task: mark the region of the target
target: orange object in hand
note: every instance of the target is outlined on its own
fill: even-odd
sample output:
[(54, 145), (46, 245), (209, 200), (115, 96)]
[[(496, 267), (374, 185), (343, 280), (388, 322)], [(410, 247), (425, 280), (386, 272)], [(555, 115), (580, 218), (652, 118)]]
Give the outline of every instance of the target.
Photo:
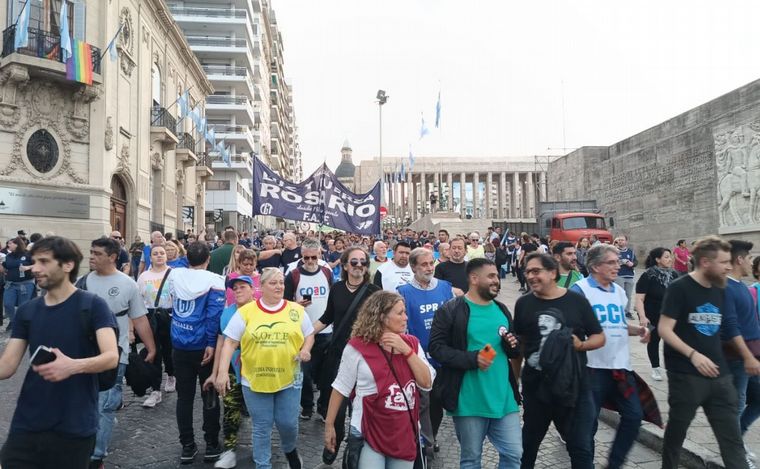
[(479, 356), (485, 359), (490, 362), (495, 358), (496, 354), (496, 352), (490, 344), (486, 344), (484, 348), (483, 349), (479, 351)]

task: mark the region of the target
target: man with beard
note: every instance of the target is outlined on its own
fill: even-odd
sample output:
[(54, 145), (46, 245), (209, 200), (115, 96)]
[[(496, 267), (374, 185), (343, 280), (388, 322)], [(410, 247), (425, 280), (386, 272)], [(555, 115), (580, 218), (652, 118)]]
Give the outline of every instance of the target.
[[(362, 247), (352, 247), (345, 250), (341, 257), (341, 280), (333, 285), (329, 292), (324, 314), (314, 324), (314, 334), (318, 334), (333, 324), (332, 336), (322, 368), (322, 380), (318, 383), (320, 392), (317, 404), (317, 413), (324, 419), (326, 415), (333, 382), (339, 367), (343, 351), (348, 341), (359, 310), (366, 299), (380, 288), (370, 282), (368, 270), (369, 262), (369, 255)], [(344, 400), (335, 422), (336, 440), (339, 445), (345, 436), (345, 417), (349, 400)], [(323, 452), (323, 462), (328, 465), (334, 461), (338, 451), (337, 446), (334, 453), (326, 449)]]
[(379, 266), (387, 262), (388, 262), (387, 253), (388, 248), (385, 242), (379, 240), (374, 242), (373, 249), (373, 255), (371, 259), (369, 268), (370, 278), (374, 278), (374, 276)]
[(373, 283), (385, 291), (396, 292), (398, 287), (402, 285), (407, 284), (411, 281), (413, 274), (411, 267), (409, 265), (409, 256), (412, 248), (407, 242), (401, 241), (394, 246), (393, 257), (390, 261), (383, 264), (378, 267), (374, 276)]
[(455, 289), (455, 295), (460, 296), (467, 292), (469, 287), (469, 283), (466, 271), (466, 265), (465, 256), (466, 252), (465, 241), (463, 238), (454, 238), (450, 243), (448, 260), (436, 266), (434, 275), (437, 279), (448, 281)]
[(519, 397), (516, 376), (508, 359), (519, 356), (516, 339), (512, 333), (513, 328), (512, 317), (506, 306), (495, 300), (500, 290), (500, 280), (495, 262), (478, 257), (467, 264), (468, 291), (465, 295), (447, 302), (436, 312), (431, 329), (429, 350), (431, 355), (441, 366), (440, 374), (435, 380), (433, 393), (440, 398), (443, 406), (453, 417), (457, 437), (460, 444), (460, 467), (481, 467), (483, 441), (487, 436), (498, 452), (500, 468), (519, 468), (522, 449), (520, 430)]
[[(436, 279), (433, 275), (434, 271), (434, 257), (432, 251), (425, 248), (416, 248), (411, 252), (409, 260), (414, 276), (409, 284), (402, 285), (398, 289), (399, 294), (404, 298), (408, 319), (407, 329), (408, 333), (417, 337), (432, 366), (438, 369), (439, 365), (429, 356), (429, 346), (430, 330), (437, 310), (446, 302), (454, 297), (452, 286), (448, 281)], [(439, 399), (433, 398), (428, 391), (421, 391), (420, 418), (422, 429), (422, 434), (427, 446), (434, 446), (435, 451), (439, 449), (435, 441), (443, 416), (443, 409)]]
[[(524, 274), (530, 286), (531, 292), (519, 298), (515, 306), (515, 332), (520, 340), (522, 356), (529, 359), (522, 371), (523, 409), (523, 427), (522, 431), (523, 445), (522, 468), (529, 469), (534, 467), (540, 445), (552, 420), (565, 441), (573, 469), (594, 469), (594, 458), (591, 434), (595, 423), (594, 403), (589, 376), (586, 367), (586, 352), (604, 347), (605, 336), (591, 306), (584, 296), (576, 292), (558, 286), (559, 267), (555, 259), (547, 254), (534, 252), (526, 257)], [(543, 321), (538, 319), (549, 310), (556, 310), (563, 314), (563, 325), (571, 329), (573, 345), (571, 353), (575, 354), (580, 366), (576, 402), (548, 402), (540, 397), (539, 391), (542, 381), (541, 373), (529, 358), (540, 349), (544, 335), (541, 330)]]
[[(724, 465), (730, 468), (749, 468), (738, 422), (738, 400), (729, 367), (721, 348), (721, 329), (734, 330), (738, 328), (735, 315), (724, 314), (725, 286), (731, 268), (731, 245), (715, 235), (698, 240), (693, 248), (694, 271), (672, 282), (667, 289), (664, 297), (658, 331), (665, 344), (664, 354), (668, 377), (669, 418), (664, 437), (662, 469), (678, 468), (681, 448), (688, 428), (698, 408), (702, 407), (718, 441)], [(742, 336), (738, 335), (731, 340), (737, 346)]]
[(552, 249), (552, 253), (559, 266), (559, 271), (560, 275), (557, 284), (562, 287), (567, 289), (577, 282), (583, 279), (583, 275), (578, 271), (577, 264), (576, 249), (572, 243), (562, 241), (555, 244)]
[[(33, 260), (32, 271), (40, 287), (46, 290), (46, 296), (36, 298), (19, 307), (11, 336), (0, 360), (0, 380), (8, 379), (15, 374), (28, 348), (32, 354), (40, 346), (53, 347), (54, 361), (28, 369), (11, 423), (7, 440), (0, 455), (2, 466), (7, 468), (22, 467), (84, 468), (88, 466), (98, 430), (98, 373), (115, 368), (119, 361), (115, 330), (117, 326), (116, 319), (105, 301), (92, 293), (78, 290), (74, 285), (83, 256), (76, 244), (66, 238), (51, 236), (36, 242), (30, 253)], [(83, 308), (89, 309), (89, 323), (83, 328)]]

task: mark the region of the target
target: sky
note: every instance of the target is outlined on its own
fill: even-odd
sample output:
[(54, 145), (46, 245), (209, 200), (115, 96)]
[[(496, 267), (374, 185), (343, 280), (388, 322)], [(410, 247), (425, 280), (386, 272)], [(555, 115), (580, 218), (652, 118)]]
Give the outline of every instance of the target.
[[(340, 148), (347, 138), (352, 146), (354, 163), (378, 156), (379, 147), (379, 117), (375, 94), (382, 88), (390, 98), (383, 108), (383, 156), (408, 156), (411, 147), (416, 159), (431, 156), (484, 157), (560, 155), (580, 146), (612, 144), (760, 78), (760, 58), (757, 21), (760, 16), (760, 2), (727, 0), (608, 1), (572, 0), (533, 1), (477, 0), (467, 2), (448, 0), (272, 0), (283, 39), (286, 78), (294, 87), (294, 105), (305, 176), (326, 160), (333, 171), (340, 161)], [(441, 91), (441, 127), (434, 128), (436, 98)], [(421, 120), (423, 116), (431, 133), (420, 140)]]

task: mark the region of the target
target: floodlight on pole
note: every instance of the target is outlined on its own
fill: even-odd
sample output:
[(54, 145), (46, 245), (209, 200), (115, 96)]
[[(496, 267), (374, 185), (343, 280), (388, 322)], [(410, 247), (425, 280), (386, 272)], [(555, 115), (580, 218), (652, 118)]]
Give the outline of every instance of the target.
[(389, 97), (383, 89), (377, 91), (376, 98), (378, 103), (379, 113), (379, 169), (380, 191), (380, 204), (383, 205), (384, 195), (384, 174), (382, 144), (382, 107), (387, 101)]

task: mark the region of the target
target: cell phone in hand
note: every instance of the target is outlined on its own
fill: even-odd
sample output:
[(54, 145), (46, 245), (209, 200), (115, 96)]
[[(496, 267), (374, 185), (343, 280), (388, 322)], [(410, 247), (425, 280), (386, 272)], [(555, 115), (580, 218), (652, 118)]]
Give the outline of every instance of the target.
[(31, 358), (31, 363), (36, 366), (38, 366), (52, 362), (56, 359), (56, 355), (53, 353), (52, 348), (46, 346), (40, 345), (33, 354)]
[(302, 301), (307, 301), (311, 302), (312, 300), (312, 294), (306, 294), (302, 295)]

